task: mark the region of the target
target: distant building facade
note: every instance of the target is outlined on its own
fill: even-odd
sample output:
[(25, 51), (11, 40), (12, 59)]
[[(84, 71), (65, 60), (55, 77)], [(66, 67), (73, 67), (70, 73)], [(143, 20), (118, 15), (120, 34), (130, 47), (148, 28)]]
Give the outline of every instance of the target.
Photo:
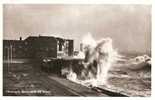
[(41, 58), (50, 57), (55, 58), (67, 56), (73, 56), (74, 48), (74, 41), (72, 40), (60, 38), (48, 36), (31, 36), (22, 41), (21, 37), (20, 36), (20, 40), (3, 40), (3, 58), (6, 59), (10, 57), (15, 58)]

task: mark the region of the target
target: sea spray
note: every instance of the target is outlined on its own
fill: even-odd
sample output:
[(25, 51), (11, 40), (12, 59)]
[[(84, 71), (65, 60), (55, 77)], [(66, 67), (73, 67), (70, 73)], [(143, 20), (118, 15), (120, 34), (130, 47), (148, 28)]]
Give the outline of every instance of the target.
[[(85, 58), (82, 64), (83, 65), (83, 69), (81, 70), (81, 74), (77, 74), (77, 73), (72, 70), (70, 70), (68, 75), (67, 76), (68, 79), (77, 83), (79, 83), (87, 86), (90, 85), (94, 86), (103, 85), (107, 84), (108, 74), (109, 69), (111, 68), (112, 64), (116, 62), (120, 57), (117, 52), (113, 47), (112, 43), (112, 39), (110, 38), (102, 38), (102, 39), (98, 41), (94, 40), (91, 34), (87, 34), (87, 35), (83, 37), (82, 42), (83, 47), (83, 51), (85, 55)], [(79, 75), (82, 77), (81, 79), (77, 77), (79, 77)]]

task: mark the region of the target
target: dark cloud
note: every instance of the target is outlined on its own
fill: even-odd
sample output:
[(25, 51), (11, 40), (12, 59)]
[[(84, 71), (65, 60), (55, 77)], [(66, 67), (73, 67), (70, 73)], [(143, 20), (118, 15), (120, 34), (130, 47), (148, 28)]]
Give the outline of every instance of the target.
[(114, 44), (116, 48), (117, 48), (121, 51), (138, 51), (143, 52), (150, 51), (151, 47), (151, 5), (39, 5), (41, 4), (35, 5), (30, 5), (4, 5), (4, 39), (17, 39), (21, 36), (25, 38), (30, 35), (40, 35), (38, 34), (44, 35), (59, 36), (67, 38), (71, 38), (75, 39), (75, 47), (79, 49), (79, 45), (81, 37), (88, 32), (92, 33), (93, 37), (96, 39), (100, 39), (103, 37), (110, 37), (114, 40)]

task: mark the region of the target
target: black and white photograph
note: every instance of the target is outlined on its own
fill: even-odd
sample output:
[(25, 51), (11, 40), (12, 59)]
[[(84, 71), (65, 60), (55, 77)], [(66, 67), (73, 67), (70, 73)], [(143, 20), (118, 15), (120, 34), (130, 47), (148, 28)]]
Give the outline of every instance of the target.
[(151, 52), (152, 16), (152, 4), (143, 4), (2, 4), (3, 12), (3, 58), (3, 68), (2, 72), (3, 76), (2, 81), (3, 79), (2, 96), (25, 96), (27, 97), (31, 96), (68, 97), (151, 97), (152, 85), (152, 78), (151, 71), (152, 63), (151, 59), (152, 57)]

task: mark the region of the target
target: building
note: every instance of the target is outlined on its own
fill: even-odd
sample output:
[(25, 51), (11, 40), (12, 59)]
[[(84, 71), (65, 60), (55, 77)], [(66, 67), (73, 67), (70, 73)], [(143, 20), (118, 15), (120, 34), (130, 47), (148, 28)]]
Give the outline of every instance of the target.
[(52, 37), (38, 36), (40, 37), (29, 36), (31, 37), (26, 38), (24, 42), (25, 45), (24, 45), (27, 49), (28, 47), (28, 49), (27, 53), (30, 58), (34, 58), (35, 57), (39, 58), (50, 57), (56, 58), (57, 56), (57, 42), (56, 38)]
[(74, 49), (73, 40), (65, 39), (56, 37), (48, 36), (30, 36), (24, 40), (23, 41), (21, 37), (20, 40), (3, 40), (3, 58), (6, 59), (10, 57), (15, 58), (43, 58), (50, 57), (55, 58), (69, 56), (73, 56)]

